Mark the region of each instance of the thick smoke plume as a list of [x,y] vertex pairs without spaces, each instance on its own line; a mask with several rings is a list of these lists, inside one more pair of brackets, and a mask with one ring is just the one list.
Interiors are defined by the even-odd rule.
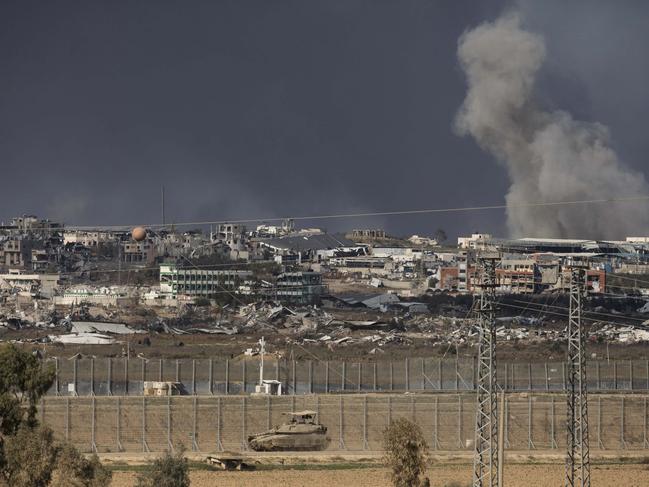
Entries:
[[541,37],[522,29],[518,14],[507,14],[492,23],[485,23],[463,34],[459,41],[458,56],[468,81],[468,92],[456,120],[456,127],[460,134],[471,134],[482,148],[490,152],[506,167],[511,183],[506,199],[508,226],[512,236],[543,237],[620,238],[637,233],[646,233],[649,229],[649,208],[645,201],[525,208],[517,205],[528,203],[630,197],[649,194],[647,182],[643,176],[623,166],[609,145],[608,129],[601,124],[576,121],[565,111],[546,111],[533,100],[535,79],[546,55],[544,42]]

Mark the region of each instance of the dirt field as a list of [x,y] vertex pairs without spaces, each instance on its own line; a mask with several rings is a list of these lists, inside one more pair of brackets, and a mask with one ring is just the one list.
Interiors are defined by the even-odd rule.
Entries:
[[[206,487],[216,485],[223,487],[245,486],[274,487],[279,485],[283,487],[356,486],[360,487],[389,486],[388,470],[380,468],[364,468],[345,470],[284,470],[241,472],[220,472],[196,471],[191,474],[191,487]],[[512,465],[505,468],[505,484],[509,487],[542,487],[563,485],[564,466],[560,464],[550,465]],[[599,487],[639,487],[649,485],[649,466],[636,465],[598,465],[592,467],[592,484]],[[456,481],[462,487],[469,485],[472,471],[470,465],[444,465],[431,468],[428,472],[432,486],[442,487]],[[115,472],[112,486],[117,487],[131,487],[135,485],[136,474],[129,472]]]

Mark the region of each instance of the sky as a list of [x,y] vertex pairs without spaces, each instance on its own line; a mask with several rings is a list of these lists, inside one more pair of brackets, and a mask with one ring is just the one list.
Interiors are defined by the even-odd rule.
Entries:
[[[0,221],[28,212],[75,225],[123,225],[160,222],[160,187],[165,186],[167,221],[229,220],[503,204],[509,184],[506,171],[470,137],[458,135],[453,123],[468,88],[456,54],[461,33],[512,9],[519,11],[526,28],[545,37],[547,56],[536,89],[540,104],[570,112],[577,119],[602,123],[610,129],[612,144],[623,163],[638,171],[649,173],[646,115],[649,111],[649,33],[644,22],[649,16],[649,2],[577,0],[566,5],[563,1],[295,0],[42,2],[4,0],[0,5]],[[478,212],[302,222],[332,231],[379,226],[396,235],[429,235],[442,227],[450,237],[480,231],[503,236],[507,233],[504,210]]]

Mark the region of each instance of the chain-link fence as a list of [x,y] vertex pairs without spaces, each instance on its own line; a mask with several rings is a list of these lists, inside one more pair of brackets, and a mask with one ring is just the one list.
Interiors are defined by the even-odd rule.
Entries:
[[[142,396],[144,381],[171,381],[180,383],[186,394],[197,395],[234,395],[252,392],[259,379],[259,362],[257,358],[231,360],[193,359],[171,360],[166,359],[83,358],[79,359],[52,359],[56,372],[56,379],[48,394],[71,396]],[[357,392],[355,393],[422,391],[458,392],[473,390],[475,382],[475,361],[463,359],[439,359],[417,358],[394,361],[361,362],[276,360],[266,358],[263,378],[280,380],[288,394]],[[507,391],[530,391],[547,392],[565,390],[567,368],[563,362],[511,363],[500,362],[498,368],[498,382]],[[649,391],[649,360],[631,360],[627,361],[588,361],[588,390],[602,392],[616,390]]]
[[[287,420],[286,413],[306,409],[316,410],[320,421],[328,428],[329,450],[380,450],[383,430],[393,418],[406,417],[418,422],[433,450],[469,450],[473,447],[475,396],[470,393],[454,394],[399,394],[309,395],[253,397],[247,396],[99,397],[44,397],[40,408],[41,420],[52,428],[59,437],[68,439],[84,451],[107,452],[142,452],[175,449],[181,445],[193,451],[247,450],[247,435],[264,431]],[[506,448],[517,450],[550,449],[565,448],[565,399],[562,394],[544,393],[534,394],[508,393],[505,398],[504,432]],[[649,396],[624,393],[614,394],[593,394],[590,398],[590,441],[592,449],[649,449],[647,420]]]

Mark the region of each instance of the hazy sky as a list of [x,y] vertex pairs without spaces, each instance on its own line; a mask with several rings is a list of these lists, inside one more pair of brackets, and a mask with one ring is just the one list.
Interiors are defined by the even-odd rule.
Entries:
[[[505,171],[470,138],[455,135],[452,122],[467,90],[457,59],[457,41],[462,32],[513,7],[520,9],[526,27],[545,36],[548,52],[538,91],[542,103],[569,111],[577,118],[609,125],[614,146],[625,163],[639,170],[649,169],[647,126],[649,71],[649,1],[547,1],[296,0],[41,2],[3,0],[0,5],[0,220],[22,213],[34,213],[74,224],[122,224],[160,221],[160,185],[166,186],[168,220],[193,221],[501,204],[508,186]],[[478,213],[312,222],[332,230],[365,226],[384,226],[389,232],[429,234],[441,226],[451,235],[479,230],[505,234],[504,211]]]

